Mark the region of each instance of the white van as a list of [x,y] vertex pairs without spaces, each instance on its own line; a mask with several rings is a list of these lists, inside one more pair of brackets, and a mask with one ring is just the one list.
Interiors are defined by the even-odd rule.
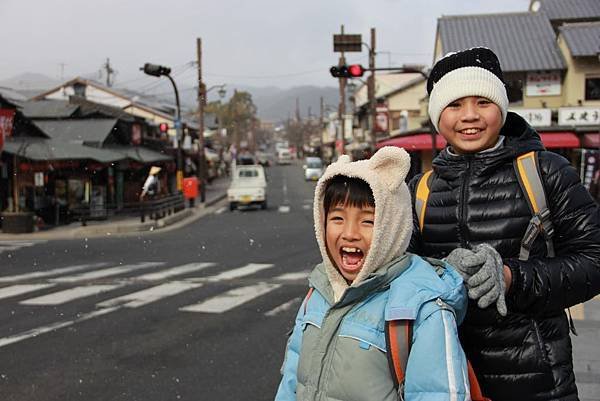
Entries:
[[280,165],[287,164],[291,164],[292,161],[292,157],[291,152],[287,149],[278,149],[277,152],[277,163]]
[[323,173],[323,165],[322,160],[318,157],[307,157],[304,164],[305,180],[307,181],[311,180],[316,181],[320,178]]

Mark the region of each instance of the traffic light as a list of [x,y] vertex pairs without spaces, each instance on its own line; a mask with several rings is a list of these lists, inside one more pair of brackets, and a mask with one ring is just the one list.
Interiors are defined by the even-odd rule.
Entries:
[[169,129],[169,128],[168,124],[163,122],[159,124],[159,130],[161,133],[162,134],[167,134]]
[[170,74],[171,70],[169,67],[167,67],[160,65],[148,63],[145,63],[143,68],[141,68],[144,72],[145,74],[158,77]]
[[366,70],[359,64],[354,64],[350,65],[334,66],[330,68],[330,72],[333,77],[338,78],[353,78],[362,77]]

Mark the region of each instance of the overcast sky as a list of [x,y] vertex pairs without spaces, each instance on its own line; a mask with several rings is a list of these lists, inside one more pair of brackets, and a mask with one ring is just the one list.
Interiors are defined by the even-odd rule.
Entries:
[[[310,0],[298,1],[276,0],[49,0],[0,0],[2,55],[0,59],[0,81],[26,72],[39,73],[57,79],[98,72],[108,56],[117,73],[115,85],[134,86],[144,89],[152,86],[157,79],[145,76],[137,69],[147,61],[172,66],[174,77],[180,87],[193,86],[198,76],[191,62],[196,59],[196,37],[202,37],[204,54],[203,67],[208,86],[216,84],[289,87],[306,84],[321,86],[335,86],[328,72],[329,67],[337,62],[338,55],[333,53],[332,36],[344,23],[346,32],[361,34],[367,43],[371,26],[377,29],[378,66],[398,65],[405,63],[431,64],[437,18],[443,15],[475,14],[499,12],[527,11],[530,0]],[[367,53],[348,53],[348,61],[368,64]]]

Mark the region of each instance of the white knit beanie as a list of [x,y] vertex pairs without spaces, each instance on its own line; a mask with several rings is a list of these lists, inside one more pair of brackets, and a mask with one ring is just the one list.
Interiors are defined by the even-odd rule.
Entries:
[[435,129],[439,132],[439,121],[442,111],[451,103],[458,99],[469,96],[476,96],[485,97],[497,105],[501,109],[503,125],[506,119],[508,106],[508,98],[499,61],[493,50],[483,47],[477,47],[446,55],[436,63],[431,71],[427,84],[427,89],[429,96],[429,103],[428,112]]

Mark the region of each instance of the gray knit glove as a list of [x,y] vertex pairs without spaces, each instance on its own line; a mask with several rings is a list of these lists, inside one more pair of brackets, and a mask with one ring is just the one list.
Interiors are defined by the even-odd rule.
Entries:
[[472,248],[476,255],[484,256],[485,261],[479,270],[466,280],[469,298],[477,300],[477,305],[481,308],[486,308],[495,302],[498,313],[503,316],[506,316],[507,310],[505,299],[505,284],[503,270],[504,265],[500,254],[489,244],[484,243]]
[[447,263],[454,267],[462,277],[465,284],[468,282],[469,278],[479,271],[487,259],[487,254],[483,253],[477,253],[471,250],[463,248],[456,248],[444,259]]

